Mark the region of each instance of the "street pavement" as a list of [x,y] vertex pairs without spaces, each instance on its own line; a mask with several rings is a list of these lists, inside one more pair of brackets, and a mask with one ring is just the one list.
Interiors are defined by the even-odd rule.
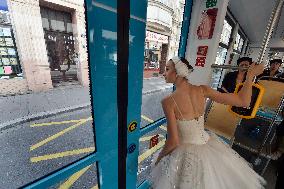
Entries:
[[[26,122],[44,118],[61,113],[82,109],[90,106],[90,101],[89,88],[76,85],[72,85],[53,89],[45,92],[26,94],[22,95],[10,96],[4,96],[0,97],[0,113],[0,131],[14,126],[18,124]],[[143,89],[142,93],[145,95],[161,91],[165,89],[173,88],[171,84],[166,84],[162,77],[152,77],[154,78],[144,79],[143,82]]]

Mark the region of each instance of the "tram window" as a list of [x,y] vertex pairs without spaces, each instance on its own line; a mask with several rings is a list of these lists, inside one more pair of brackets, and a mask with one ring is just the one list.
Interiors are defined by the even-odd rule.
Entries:
[[[141,128],[143,128],[157,120],[164,117],[164,115],[161,104],[161,100],[166,96],[171,94],[173,89],[173,85],[165,83],[164,77],[162,75],[165,70],[166,62],[172,57],[178,55],[179,43],[180,38],[184,7],[184,3],[182,0],[180,4],[168,1],[154,1],[150,4],[148,4],[147,11],[147,27],[145,43],[143,85],[142,105],[141,114]],[[142,182],[149,177],[150,165],[153,159],[153,154],[157,153],[157,150],[162,147],[166,136],[166,124],[161,126],[153,131],[142,136],[139,141],[139,158],[137,187]],[[152,138],[158,137],[159,139],[158,144],[149,150],[150,140]],[[166,28],[166,32],[162,30],[158,32],[156,28],[161,24]],[[157,9],[161,14],[154,14]],[[168,18],[169,21],[165,22],[164,18]],[[175,14],[171,14],[172,10],[174,10]],[[178,22],[170,22],[175,19]],[[160,8],[162,3],[164,8]]]
[[[211,87],[215,89],[217,89],[222,75],[222,70],[220,69],[214,69],[213,71],[212,69],[212,74]],[[227,53],[227,49],[220,46],[219,45],[216,58],[215,63],[216,64],[222,65],[225,62]]]
[[233,27],[229,24],[227,20],[224,20],[224,23],[222,32],[220,42],[226,45],[229,45],[230,37],[231,37],[232,29]]
[[[163,74],[165,70],[165,66],[170,57],[176,56],[178,53],[179,43],[181,31],[182,16],[183,10],[183,4],[176,4],[170,1],[159,1],[149,4],[147,8],[147,26],[145,44],[144,61],[143,84],[142,107],[142,114],[141,127],[144,127],[150,123],[164,116],[160,102],[165,96],[169,95],[172,91],[172,84],[166,84],[164,79]],[[163,31],[157,31],[157,26],[161,24],[165,27],[167,32]],[[175,7],[176,14],[172,15],[170,9]],[[159,2],[166,7],[162,9],[159,5]],[[156,14],[157,9],[161,13]],[[177,20],[177,22],[172,22],[173,19]],[[165,18],[167,18],[165,23]]]
[[[66,2],[65,0],[49,1],[42,1],[38,4],[28,2],[12,1],[10,8],[4,0],[5,10],[0,10],[0,97],[1,104],[0,111],[0,166],[4,171],[0,172],[1,188],[18,188],[67,165],[95,151],[94,130],[92,118],[89,88],[88,60],[85,25],[84,0]],[[93,165],[92,171],[86,171],[82,177],[88,177],[81,181],[81,186],[88,185],[90,179],[95,178],[86,176],[96,172]],[[73,186],[80,188],[77,182]],[[92,180],[92,185],[97,182]],[[5,21],[1,22],[4,17]],[[2,0],[0,8],[2,8]]]

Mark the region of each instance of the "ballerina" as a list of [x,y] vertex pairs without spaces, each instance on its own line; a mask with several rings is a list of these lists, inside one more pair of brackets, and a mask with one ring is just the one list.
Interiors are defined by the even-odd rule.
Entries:
[[206,99],[209,98],[219,103],[243,107],[249,106],[251,100],[252,90],[252,82],[255,77],[262,73],[264,68],[263,64],[256,65],[254,62],[249,67],[244,85],[238,94],[218,92],[205,85],[197,86],[189,83],[188,78],[193,69],[185,58],[174,57],[167,62],[164,76],[167,83],[175,83],[176,89],[173,93],[162,100],[162,105],[167,122],[167,126],[168,138],[156,161],[151,173],[152,188],[159,189],[171,189],[175,188],[182,189],[249,189],[264,188],[265,183],[264,179],[255,172],[243,158],[239,156],[236,152],[223,142],[214,134],[204,130],[204,116]]

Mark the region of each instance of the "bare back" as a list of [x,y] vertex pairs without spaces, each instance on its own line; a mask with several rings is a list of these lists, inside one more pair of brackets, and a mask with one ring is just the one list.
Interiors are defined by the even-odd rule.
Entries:
[[188,84],[187,86],[182,89],[177,89],[171,96],[171,101],[174,101],[171,104],[174,109],[176,119],[181,119],[190,120],[198,118],[204,114],[205,108],[205,98],[202,87]]

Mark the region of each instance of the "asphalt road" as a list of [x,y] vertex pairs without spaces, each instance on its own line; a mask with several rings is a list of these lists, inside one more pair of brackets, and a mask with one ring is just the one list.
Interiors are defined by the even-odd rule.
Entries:
[[[46,175],[91,153],[95,150],[94,145],[94,136],[91,113],[90,109],[77,111],[63,114],[19,125],[10,129],[5,130],[0,133],[0,166],[2,170],[0,173],[0,188],[17,188],[26,184],[36,179]],[[148,175],[153,153],[161,146],[166,134],[165,127],[161,127],[155,131],[141,137],[139,149],[140,153],[139,159],[138,176],[137,184],[141,183]],[[145,126],[154,120],[163,117],[163,112],[160,103],[161,99],[170,93],[172,89],[167,89],[156,93],[143,95],[142,102],[141,127]],[[66,180],[53,187],[54,188],[95,188],[97,184],[97,175],[96,166],[93,165],[82,170]],[[159,134],[160,145],[149,150],[149,139],[156,134]]]

